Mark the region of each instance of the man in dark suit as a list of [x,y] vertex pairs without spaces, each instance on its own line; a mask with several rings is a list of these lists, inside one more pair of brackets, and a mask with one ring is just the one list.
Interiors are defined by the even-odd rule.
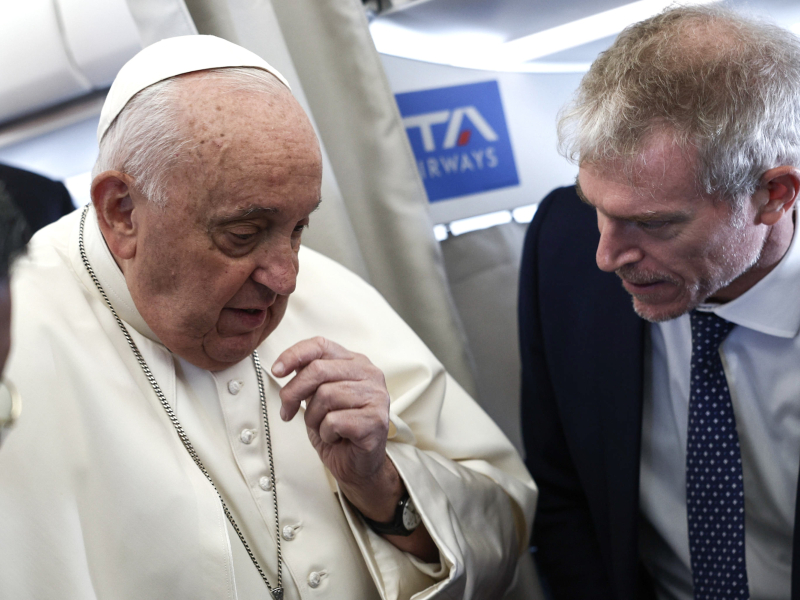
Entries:
[[68,191],[64,184],[35,173],[0,163],[0,185],[23,214],[32,232],[35,232],[46,225],[73,211],[75,207]]
[[593,65],[559,125],[563,151],[579,163],[578,187],[556,190],[542,202],[527,236],[521,273],[519,314],[523,375],[523,423],[529,467],[541,490],[534,534],[538,563],[556,598],[617,599],[800,598],[800,547],[795,530],[800,438],[800,236],[795,235],[795,205],[800,182],[800,42],[789,32],[716,8],[674,8],[628,29]]

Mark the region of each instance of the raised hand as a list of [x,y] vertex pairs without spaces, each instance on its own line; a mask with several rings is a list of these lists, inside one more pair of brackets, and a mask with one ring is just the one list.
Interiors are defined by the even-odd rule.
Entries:
[[[366,517],[379,522],[389,522],[393,519],[396,507],[406,489],[394,465],[385,453],[389,426],[389,396],[383,373],[363,355],[351,351],[323,337],[316,337],[296,344],[283,352],[272,366],[272,373],[281,378],[295,371],[296,375],[281,391],[281,418],[287,422],[296,416],[302,401],[306,400],[305,421],[309,438],[322,461],[337,481],[341,490],[352,505]],[[411,553],[428,562],[436,562],[440,559],[438,550],[425,526],[421,524],[409,537],[385,535],[388,541],[400,549]]]
[[403,491],[403,485],[385,450],[389,426],[389,397],[383,373],[366,358],[324,338],[318,337],[299,342],[282,353],[272,367],[273,373],[281,378],[294,371],[296,375],[280,392],[282,402],[281,417],[288,421],[296,416],[302,401],[306,400],[305,421],[309,438],[322,461],[339,483],[349,500],[366,516],[378,521],[391,521],[395,505]]

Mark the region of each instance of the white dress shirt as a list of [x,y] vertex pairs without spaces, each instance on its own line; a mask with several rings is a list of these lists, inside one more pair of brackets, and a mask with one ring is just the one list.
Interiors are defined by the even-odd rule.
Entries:
[[[721,345],[722,361],[731,393],[742,456],[745,503],[745,556],[751,597],[760,600],[784,600],[790,597],[793,528],[800,456],[800,262],[800,236],[796,232],[782,261],[763,279],[737,299],[724,304],[700,306],[737,325]],[[650,326],[650,373],[646,373],[643,417],[640,494],[640,546],[643,560],[655,579],[659,599],[691,600],[693,596],[686,507],[686,451],[690,386],[691,332],[689,315]]]
[[[259,346],[275,463],[285,598],[425,599],[437,596],[472,598],[500,597],[513,576],[517,557],[526,545],[537,491],[515,451],[496,426],[445,372],[437,361],[373,288],[339,265],[307,249],[300,250],[301,274],[281,325]],[[36,235],[14,278],[14,346],[8,367],[23,396],[26,412],[0,454],[0,598],[18,600],[119,600],[156,598],[203,600],[267,598],[265,586],[225,516],[215,492],[188,454],[83,265],[78,249],[78,213],[74,213]],[[313,335],[323,335],[369,357],[384,372],[391,399],[388,451],[440,552],[440,564],[427,565],[373,533],[338,492],[337,485],[310,444],[301,413],[287,424],[279,419],[279,388],[289,379],[276,379],[268,369],[284,349]],[[139,314],[90,210],[86,226],[86,250],[97,275],[273,585],[277,570],[275,519],[267,451],[254,366],[250,357],[227,369],[214,373],[195,367],[164,347]]]

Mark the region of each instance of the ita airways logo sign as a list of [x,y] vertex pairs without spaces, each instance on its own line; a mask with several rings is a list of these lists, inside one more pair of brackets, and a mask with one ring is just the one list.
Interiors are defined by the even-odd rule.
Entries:
[[398,94],[396,98],[430,201],[437,201],[520,184],[517,172],[498,87],[496,80],[479,83]]

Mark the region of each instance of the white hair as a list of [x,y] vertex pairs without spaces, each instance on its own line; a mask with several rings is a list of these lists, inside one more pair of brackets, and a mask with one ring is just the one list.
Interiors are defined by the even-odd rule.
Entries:
[[626,29],[608,50],[600,55],[582,81],[573,101],[561,111],[559,123],[560,152],[578,164],[620,162],[628,169],[632,168],[654,132],[668,132],[683,150],[696,150],[697,161],[696,184],[699,192],[726,200],[738,209],[758,189],[763,172],[780,165],[800,166],[800,40],[788,31],[717,6],[675,7]]
[[[167,179],[170,171],[186,160],[195,142],[182,118],[183,108],[179,99],[179,88],[182,76],[177,76],[156,83],[138,92],[127,104],[107,130],[99,144],[99,154],[92,172],[92,178],[107,170],[116,170],[134,176],[136,189],[145,197],[161,207],[166,206],[168,193]],[[273,75],[262,69],[246,67],[228,67],[197,72],[190,74],[194,77],[219,80],[221,87],[235,91],[273,95],[289,92],[285,85]]]

